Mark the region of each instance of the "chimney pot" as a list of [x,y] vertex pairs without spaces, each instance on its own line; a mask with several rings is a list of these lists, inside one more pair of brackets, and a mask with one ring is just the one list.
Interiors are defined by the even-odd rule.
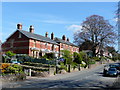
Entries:
[[69,42],[69,38],[67,38],[68,43]]
[[62,37],[62,38],[65,42],[66,40],[66,38],[64,34]]
[[48,32],[46,32],[45,35],[45,37],[48,37]]
[[54,33],[52,31],[51,35],[51,39],[54,40]]
[[31,33],[34,33],[34,28],[31,24],[29,29]]
[[20,23],[17,24],[17,29],[22,30],[22,24]]

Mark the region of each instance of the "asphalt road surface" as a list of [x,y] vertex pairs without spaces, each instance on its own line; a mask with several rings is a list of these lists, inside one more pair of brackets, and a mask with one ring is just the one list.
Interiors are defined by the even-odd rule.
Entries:
[[104,88],[112,86],[115,81],[116,81],[117,77],[104,77],[102,73],[103,73],[103,69],[104,65],[99,65],[101,66],[98,66],[92,69],[89,69],[77,72],[68,73],[64,74],[60,74],[53,76],[42,78],[35,77],[31,77],[24,81],[20,82],[8,83],[10,84],[3,85],[3,88]]

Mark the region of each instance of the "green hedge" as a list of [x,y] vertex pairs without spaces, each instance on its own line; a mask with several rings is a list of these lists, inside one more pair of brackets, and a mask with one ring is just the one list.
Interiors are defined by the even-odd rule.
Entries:
[[66,65],[61,65],[59,68],[59,70],[63,70],[63,69],[67,71],[67,69]]
[[23,72],[23,68],[19,65],[15,64],[12,64],[6,69],[6,73],[19,73]]
[[54,67],[54,65],[47,64],[37,63],[28,62],[24,62],[24,65],[26,65],[38,67],[50,67],[48,66]]

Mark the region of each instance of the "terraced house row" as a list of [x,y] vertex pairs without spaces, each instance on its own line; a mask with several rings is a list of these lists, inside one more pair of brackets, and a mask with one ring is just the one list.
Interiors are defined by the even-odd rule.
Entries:
[[63,50],[70,50],[72,54],[74,52],[79,52],[79,47],[75,45],[69,41],[69,38],[66,38],[65,34],[64,36],[63,34],[62,39],[55,37],[54,38],[54,34],[52,31],[51,36],[52,37],[48,37],[48,32],[45,33],[45,36],[44,36],[37,34],[34,33],[34,27],[31,25],[29,29],[29,32],[27,31],[22,30],[22,24],[17,24],[17,30],[11,35],[10,35],[2,45],[2,51],[5,52],[10,50],[11,51],[17,54],[26,54],[30,56],[38,58],[44,55],[46,54],[44,53],[55,53],[56,58],[57,57],[60,57],[61,55],[60,51]]

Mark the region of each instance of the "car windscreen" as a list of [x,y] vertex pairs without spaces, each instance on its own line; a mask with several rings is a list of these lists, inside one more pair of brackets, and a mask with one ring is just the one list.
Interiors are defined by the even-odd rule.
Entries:
[[116,71],[116,69],[114,68],[109,68],[109,71]]

